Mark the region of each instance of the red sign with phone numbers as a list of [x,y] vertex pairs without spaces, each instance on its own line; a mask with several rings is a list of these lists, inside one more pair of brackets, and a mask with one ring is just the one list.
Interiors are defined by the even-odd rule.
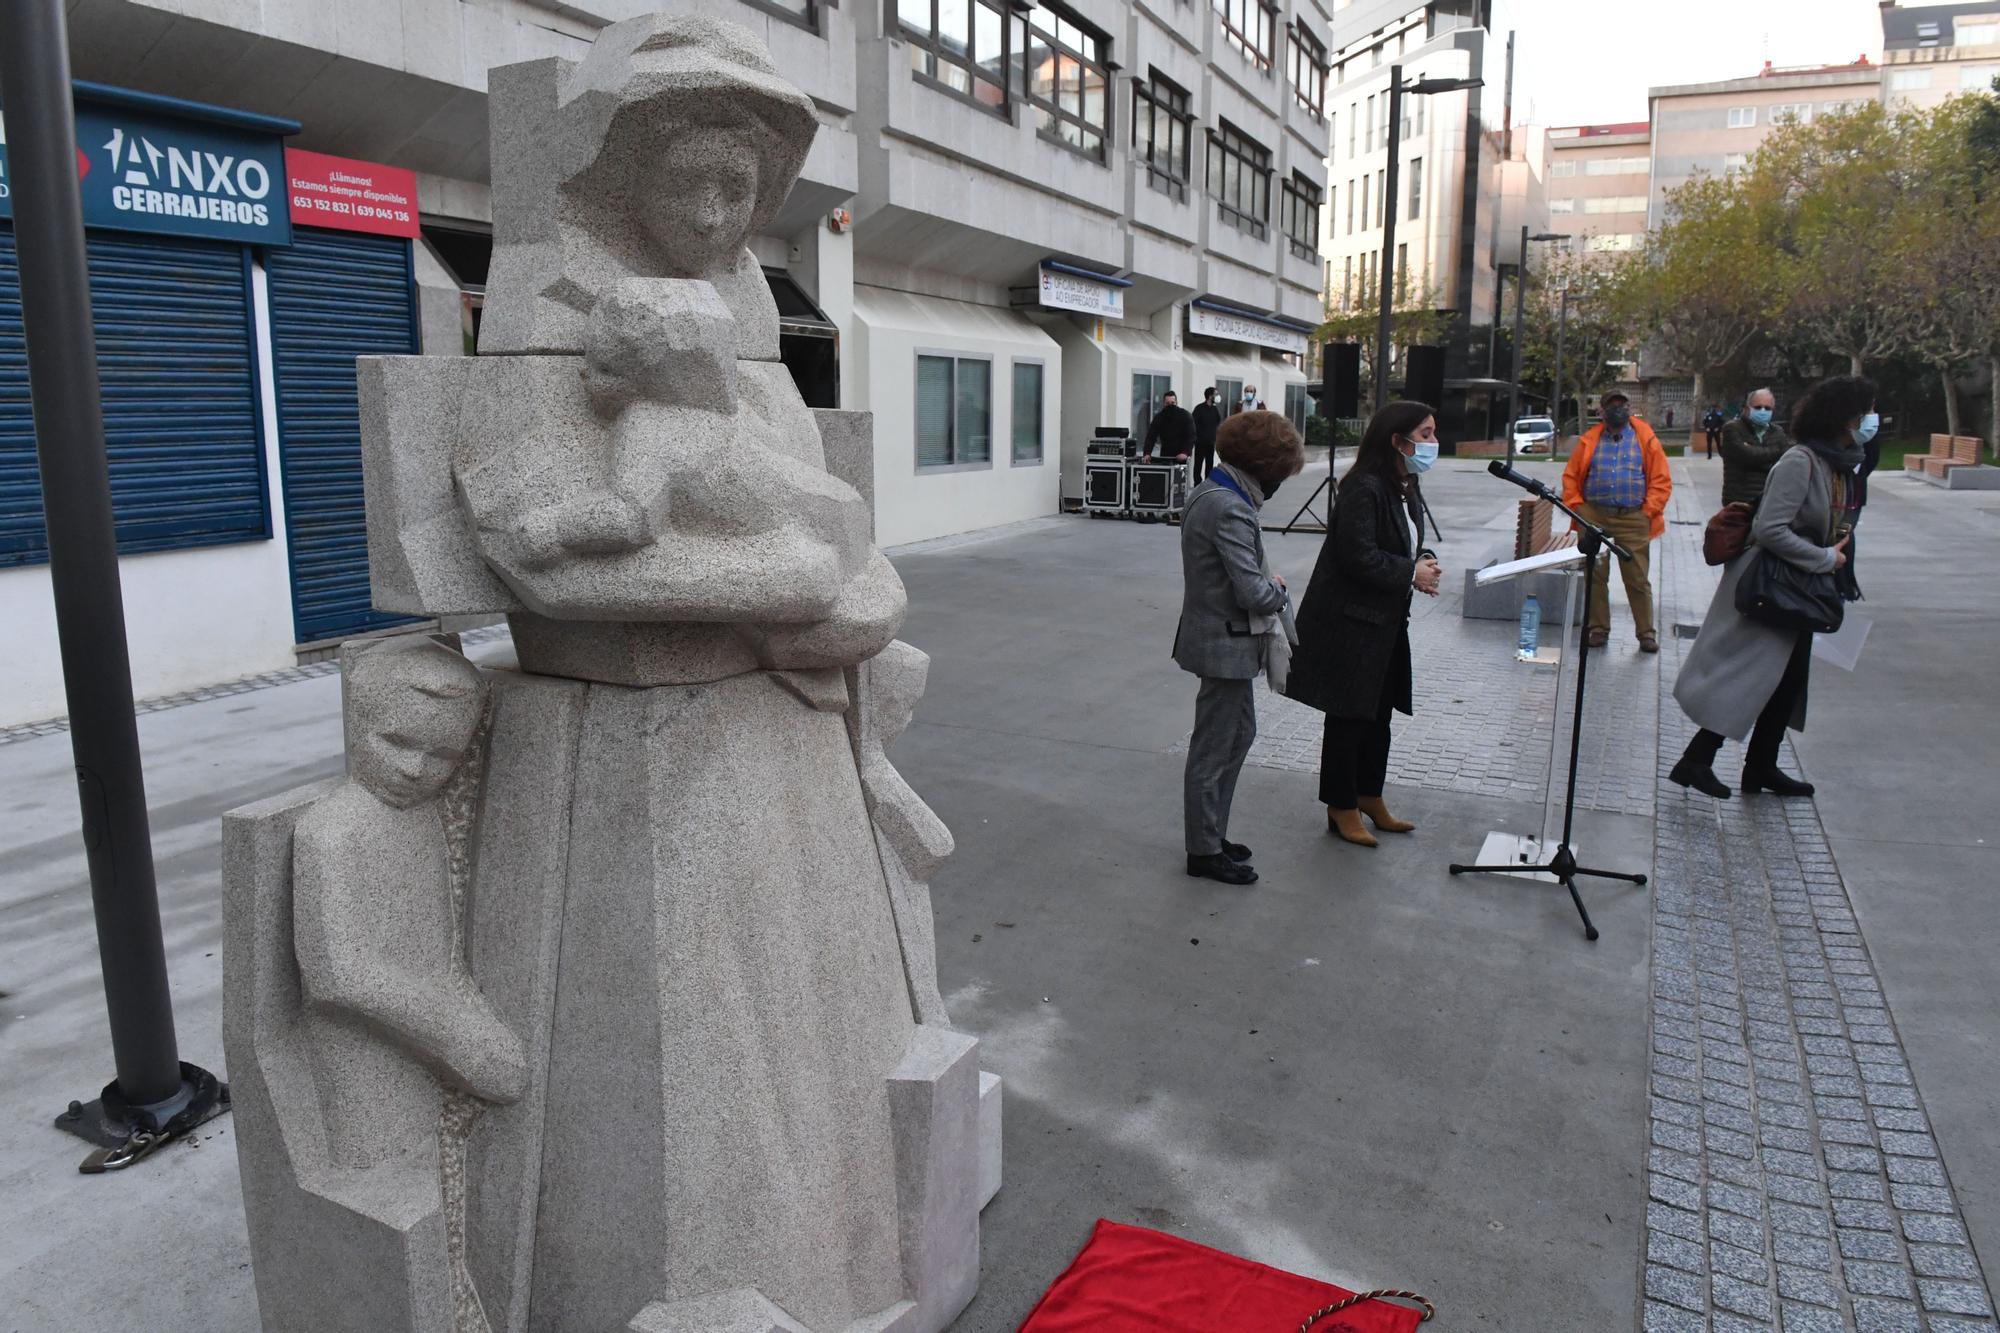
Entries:
[[285,154],[290,214],[293,224],[413,238],[420,234],[415,173],[406,169],[287,147]]

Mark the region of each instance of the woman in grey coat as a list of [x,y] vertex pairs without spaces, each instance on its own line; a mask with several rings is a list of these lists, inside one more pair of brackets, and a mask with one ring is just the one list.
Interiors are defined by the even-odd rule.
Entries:
[[1812,573],[1830,573],[1844,567],[1857,499],[1856,471],[1877,428],[1875,384],[1863,377],[1844,376],[1823,381],[1797,406],[1792,427],[1796,443],[1772,468],[1754,518],[1749,548],[1728,563],[1701,630],[1685,659],[1674,692],[1685,713],[1700,728],[1669,775],[1674,782],[1724,800],[1731,794],[1712,769],[1724,738],[1749,738],[1741,786],[1746,794],[1767,790],[1782,796],[1812,796],[1814,787],[1778,770],[1778,750],[1786,728],[1804,729],[1812,632],[1782,630],[1745,617],[1736,608],[1736,588],[1753,560],[1779,559]]

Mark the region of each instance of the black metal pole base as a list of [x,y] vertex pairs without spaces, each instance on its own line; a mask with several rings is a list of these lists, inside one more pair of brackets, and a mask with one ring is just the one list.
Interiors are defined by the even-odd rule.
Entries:
[[54,1126],[98,1146],[78,1167],[83,1174],[98,1174],[130,1166],[231,1109],[228,1087],[207,1071],[186,1062],[180,1062],[181,1084],[176,1093],[163,1101],[142,1106],[131,1105],[120,1093],[116,1081],[106,1085],[99,1098],[87,1103],[72,1101],[66,1111],[55,1117]]
[[1473,865],[1451,864],[1447,869],[1453,876],[1466,873],[1546,873],[1554,875],[1569,892],[1584,927],[1586,940],[1594,942],[1599,938],[1599,932],[1591,920],[1574,882],[1579,875],[1631,883],[1643,887],[1647,882],[1646,875],[1587,868],[1579,866],[1567,844],[1561,844],[1548,862],[1536,864],[1502,865]]

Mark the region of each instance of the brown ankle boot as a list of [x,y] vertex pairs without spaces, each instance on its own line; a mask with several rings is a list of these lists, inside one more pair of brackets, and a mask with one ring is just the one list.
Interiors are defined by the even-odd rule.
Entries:
[[1377,846],[1377,840],[1363,825],[1359,809],[1339,809],[1329,806],[1328,811],[1329,830],[1348,842],[1369,847]]
[[1376,828],[1384,832],[1403,833],[1411,832],[1416,826],[1413,822],[1397,818],[1388,811],[1383,796],[1361,797],[1358,803],[1360,812],[1366,815]]

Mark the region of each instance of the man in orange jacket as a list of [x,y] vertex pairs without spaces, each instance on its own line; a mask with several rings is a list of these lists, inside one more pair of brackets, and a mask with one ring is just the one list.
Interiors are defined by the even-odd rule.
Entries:
[[[1650,542],[1664,533],[1664,512],[1673,488],[1670,469],[1663,447],[1647,423],[1632,419],[1628,396],[1614,391],[1602,400],[1603,422],[1583,433],[1563,475],[1563,500],[1631,552],[1631,558],[1620,562],[1641,651],[1658,652],[1653,597],[1649,579]],[[1600,647],[1608,642],[1610,623],[1608,586],[1610,558],[1599,559],[1589,593],[1587,624],[1590,647]]]

